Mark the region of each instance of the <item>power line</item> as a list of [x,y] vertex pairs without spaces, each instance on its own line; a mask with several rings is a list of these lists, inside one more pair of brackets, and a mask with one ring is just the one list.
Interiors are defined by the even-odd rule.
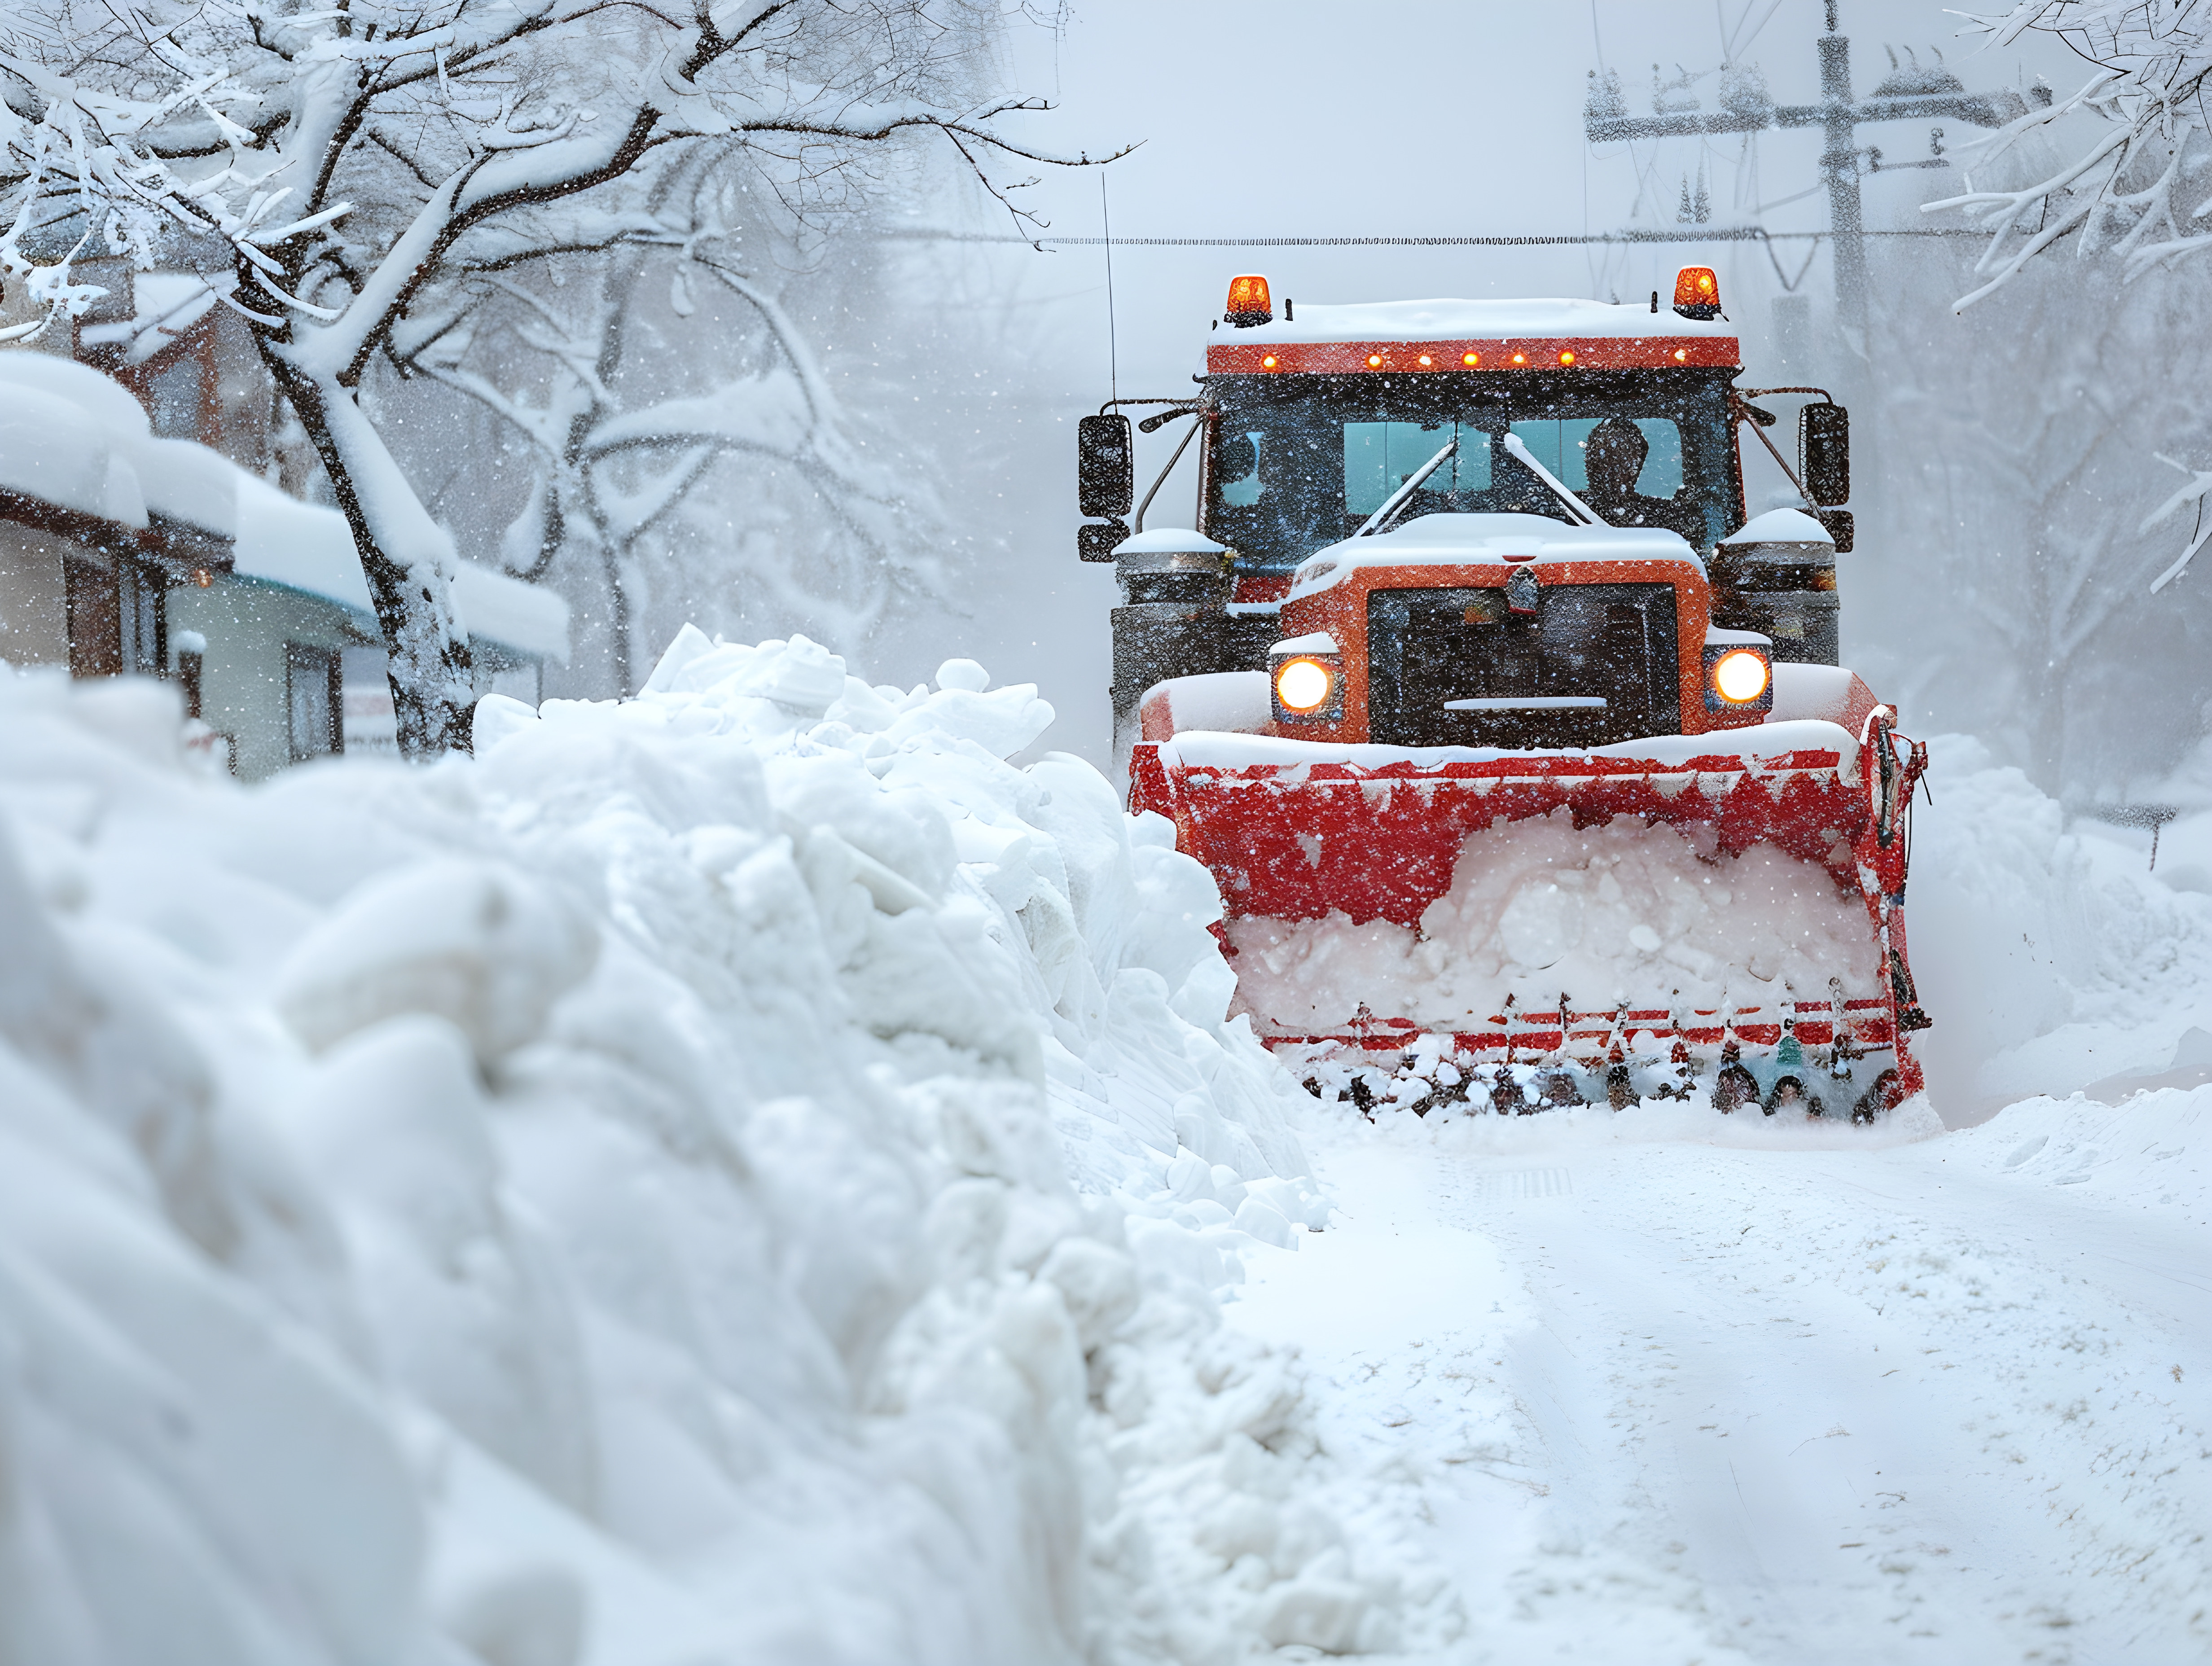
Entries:
[[[1863,125],[1941,117],[1995,130],[2028,112],[2027,100],[2012,92],[1973,94],[1947,69],[1891,73],[1864,100],[1853,97],[1849,39],[1838,32],[1838,0],[1825,0],[1826,33],[1815,39],[1822,95],[1818,105],[1778,105],[1757,85],[1723,90],[1717,111],[1705,112],[1692,100],[1688,109],[1656,109],[1649,116],[1630,116],[1617,75],[1590,70],[1584,118],[1586,138],[1593,144],[1609,141],[1695,137],[1703,143],[1724,133],[1753,134],[1768,128],[1820,128],[1826,140],[1818,164],[1829,196],[1831,244],[1839,315],[1850,330],[1864,329],[1868,279],[1865,239],[1881,234],[1863,229],[1856,129]],[[1915,166],[1944,166],[1939,155],[1930,162]]]
[[[1829,231],[1768,231],[1761,227],[1705,227],[1676,231],[1632,229],[1612,233],[1561,234],[1397,236],[1125,237],[1110,239],[1113,246],[1247,248],[1389,246],[1398,247],[1466,246],[1536,246],[1821,240],[1832,235]],[[964,233],[946,229],[892,227],[881,234],[891,240],[1055,247],[1099,246],[1109,240],[1100,237],[1040,235],[1034,239],[1010,234]],[[1863,230],[1860,234],[1869,238],[1979,238],[1987,234],[1972,228],[1928,228]]]

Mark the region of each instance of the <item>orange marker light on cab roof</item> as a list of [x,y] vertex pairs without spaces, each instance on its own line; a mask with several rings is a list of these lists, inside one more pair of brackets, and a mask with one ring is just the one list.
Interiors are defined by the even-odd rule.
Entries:
[[1526,353],[1515,353],[1512,356],[1511,362],[1516,365],[1525,365],[1528,362]]
[[1224,314],[1233,325],[1244,327],[1271,322],[1273,315],[1270,288],[1266,277],[1258,275],[1241,275],[1231,278]]
[[1719,315],[1721,306],[1717,275],[1711,267],[1691,266],[1679,270],[1673,307],[1679,315],[1706,321]]
[[1678,362],[1686,362],[1687,352],[1686,348],[1676,348],[1671,356]]
[[1470,350],[1463,354],[1462,360],[1462,364],[1471,368],[1479,366],[1480,362],[1480,356],[1479,352]]
[[1434,362],[1432,356],[1427,354],[1419,356],[1418,362],[1421,368],[1427,368],[1432,367]]
[[1576,361],[1577,355],[1571,350],[1562,350],[1558,356],[1559,364],[1563,366],[1571,366]]
[[1382,356],[1378,354],[1370,354],[1368,357],[1366,362],[1368,368],[1374,369],[1381,368],[1383,362]]
[[1279,361],[1277,356],[1270,354],[1264,356],[1261,362],[1263,369],[1272,370],[1278,368]]

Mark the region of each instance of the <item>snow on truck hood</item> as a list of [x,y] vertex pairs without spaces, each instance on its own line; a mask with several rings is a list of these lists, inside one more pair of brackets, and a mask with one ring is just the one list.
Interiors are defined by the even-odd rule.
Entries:
[[1685,561],[1704,574],[1703,558],[1677,532],[1660,528],[1573,526],[1534,514],[1437,514],[1413,518],[1386,533],[1348,539],[1316,551],[1294,571],[1289,599],[1326,591],[1362,569],[1419,565],[1534,564],[1568,561]]
[[1257,344],[1445,340],[1449,339],[1605,338],[1675,337],[1735,340],[1735,326],[1724,321],[1698,321],[1666,311],[1654,313],[1646,304],[1614,305],[1581,298],[1480,300],[1444,299],[1328,305],[1292,303],[1293,318],[1220,333],[1217,341]]
[[[1859,742],[1847,728],[1823,718],[1800,718],[1692,735],[1655,736],[1594,748],[1526,751],[1471,746],[1408,747],[1358,742],[1322,742],[1246,733],[1185,731],[1158,745],[1162,764],[1183,770],[1300,769],[1300,766],[1337,765],[1373,774],[1391,770],[1444,772],[1455,765],[1485,764],[1531,758],[1543,767],[1568,757],[1632,761],[1655,770],[1722,775],[1742,770],[1773,774],[1813,767],[1832,767],[1847,784],[1858,781]],[[1808,765],[1802,754],[1833,754],[1835,765]]]

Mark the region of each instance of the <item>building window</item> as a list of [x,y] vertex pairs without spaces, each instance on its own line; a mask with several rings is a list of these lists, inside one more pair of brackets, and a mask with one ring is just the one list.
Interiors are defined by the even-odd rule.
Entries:
[[286,643],[288,730],[291,760],[295,763],[343,751],[343,740],[338,724],[341,703],[339,654],[334,650],[291,642]]
[[159,570],[116,553],[105,567],[87,560],[68,559],[64,562],[65,597],[72,675],[82,678],[132,674],[161,678],[167,673],[165,587]]
[[395,709],[388,678],[388,659],[381,645],[349,648],[343,653],[341,663],[342,717],[342,750],[349,754],[398,757]]
[[165,587],[158,571],[134,562],[118,559],[117,572],[122,672],[161,678],[167,667]]

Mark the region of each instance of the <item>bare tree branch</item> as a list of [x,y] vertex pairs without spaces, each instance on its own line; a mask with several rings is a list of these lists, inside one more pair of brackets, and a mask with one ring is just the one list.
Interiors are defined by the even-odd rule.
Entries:
[[1977,270],[1990,277],[1954,304],[1961,310],[1991,295],[2064,237],[2078,235],[2077,255],[2115,254],[2132,277],[2212,246],[2212,185],[2203,176],[2212,162],[2212,9],[2199,0],[2021,0],[2008,12],[1966,15],[1996,45],[2009,45],[2032,31],[2054,35],[2097,70],[2074,95],[2032,110],[1973,145],[1986,168],[2033,137],[2055,137],[2082,121],[2102,122],[2105,130],[2066,162],[2015,190],[1969,191],[1923,206],[1925,211],[1958,210],[1991,230],[1991,241]]

